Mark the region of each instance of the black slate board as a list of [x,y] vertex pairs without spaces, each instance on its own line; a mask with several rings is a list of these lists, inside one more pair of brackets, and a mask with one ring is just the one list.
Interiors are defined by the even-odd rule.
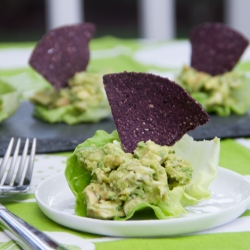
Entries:
[[[104,130],[110,133],[111,132],[116,129],[115,125],[111,117],[104,120],[98,123],[91,123],[79,124],[71,126],[63,123],[52,124],[46,123],[32,116],[33,109],[33,105],[28,102],[22,102],[17,112],[10,118],[0,123],[0,156],[2,156],[5,152],[8,144],[11,137],[19,138],[37,138],[37,153],[48,153],[68,151],[73,151],[78,144],[82,142],[88,138],[93,136],[96,131],[100,129]],[[23,146],[25,140],[23,139],[23,143],[21,147]]]
[[[6,150],[8,144],[11,137],[19,138],[32,138],[36,137],[38,139],[37,148],[37,153],[48,153],[68,151],[73,151],[77,145],[88,138],[93,136],[96,130],[102,129],[110,133],[111,132],[116,129],[115,125],[111,117],[104,120],[98,123],[81,124],[70,126],[62,123],[56,124],[48,124],[37,119],[32,116],[33,107],[31,103],[27,102],[23,102],[16,113],[10,118],[0,124],[0,156],[3,156]],[[250,136],[250,112],[243,116],[238,116],[234,115],[227,117],[220,117],[212,115],[210,121],[204,125],[197,128],[189,133],[195,140],[211,139],[216,136],[220,138],[233,138]]]

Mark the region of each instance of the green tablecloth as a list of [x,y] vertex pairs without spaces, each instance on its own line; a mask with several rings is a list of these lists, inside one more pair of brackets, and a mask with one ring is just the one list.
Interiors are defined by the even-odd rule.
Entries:
[[[65,162],[69,152],[58,154],[39,155],[36,157],[34,175],[31,191],[28,195],[17,197],[11,200],[1,198],[1,202],[12,212],[34,226],[48,234],[66,246],[70,249],[122,249],[195,249],[250,249],[250,210],[247,210],[241,217],[226,225],[221,226],[215,230],[206,231],[202,233],[196,233],[184,236],[153,238],[118,238],[106,237],[72,230],[64,227],[54,222],[45,216],[39,208],[34,197],[34,190],[39,183],[45,178],[60,171],[64,170]],[[158,42],[152,42],[129,40],[122,40],[110,37],[105,37],[100,39],[95,39],[90,43],[91,53],[91,60],[88,69],[90,71],[105,72],[135,71],[146,72],[150,72],[163,75],[174,78],[174,75],[179,71],[183,64],[189,64],[190,48],[187,41]],[[22,90],[23,96],[25,99],[36,90],[43,87],[48,83],[28,67],[27,60],[34,44],[2,44],[0,47],[0,57],[4,59],[6,63],[0,60],[0,80],[5,81]],[[250,178],[250,140],[247,138],[239,139],[225,139],[221,141],[220,166],[234,171]],[[20,249],[2,232],[0,232],[0,249]],[[249,67],[248,50],[236,68],[247,71]]]

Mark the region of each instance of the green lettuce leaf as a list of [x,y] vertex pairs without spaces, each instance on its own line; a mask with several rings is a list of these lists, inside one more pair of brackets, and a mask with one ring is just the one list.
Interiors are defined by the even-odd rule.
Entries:
[[193,138],[185,134],[182,139],[175,144],[174,147],[176,154],[179,155],[185,159],[189,160],[193,168],[193,173],[191,182],[185,186],[184,196],[182,200],[182,204],[187,205],[192,205],[196,204],[205,199],[210,199],[210,192],[209,187],[213,180],[216,178],[217,174],[219,158],[220,150],[220,138],[215,138],[212,140],[195,141]]
[[51,88],[51,85],[38,73],[33,69],[29,67],[30,68],[20,69],[0,70],[0,81],[2,81],[6,83],[10,86],[11,86],[20,93],[20,99],[23,100],[27,100],[32,96],[38,91],[47,88]]
[[110,107],[105,101],[97,107],[89,107],[83,112],[79,112],[73,105],[69,105],[54,109],[49,110],[44,107],[40,105],[35,105],[33,113],[34,116],[50,123],[63,122],[64,122],[70,125],[76,124],[82,122],[97,122],[109,116],[110,114]]
[[[196,204],[205,199],[209,199],[210,195],[209,187],[212,181],[216,178],[219,158],[220,146],[220,140],[216,138],[210,141],[194,141],[189,135],[184,135],[182,139],[175,144],[174,148],[177,155],[189,160],[194,169],[192,181],[188,185],[175,187],[173,190],[169,191],[169,198],[168,202],[160,202],[155,205],[149,204],[145,202],[141,202],[124,218],[113,218],[116,220],[126,220],[132,217],[137,212],[149,208],[153,210],[155,215],[158,219],[166,219],[176,217],[178,217],[186,212],[184,206]],[[72,155],[67,159],[65,175],[69,185],[76,198],[75,211],[76,215],[85,216],[87,215],[85,199],[83,193],[84,188],[90,183],[92,177],[90,172],[83,168],[80,168],[77,161],[76,153],[83,148],[88,147],[94,144],[98,147],[101,147],[110,142],[116,141],[120,141],[117,130],[110,134],[100,130],[96,132],[93,137],[78,145]]]
[[69,186],[76,198],[75,213],[80,216],[86,216],[86,205],[84,196],[82,192],[86,186],[90,183],[91,178],[91,173],[85,169],[79,167],[79,165],[77,161],[76,152],[84,147],[88,147],[94,144],[98,147],[101,147],[110,142],[112,142],[115,140],[120,141],[117,131],[112,132],[114,133],[109,134],[104,131],[100,130],[95,133],[93,137],[88,139],[82,143],[78,145],[72,154],[68,158],[66,163],[65,176],[68,182]]
[[234,90],[231,94],[232,96],[236,101],[230,105],[230,109],[235,113],[239,115],[243,115],[243,114],[247,113],[248,110],[250,106],[250,79],[245,77],[242,77],[242,83],[241,87]]
[[5,83],[1,81],[0,82],[0,122],[7,119],[15,113],[19,106],[19,93],[12,87]]

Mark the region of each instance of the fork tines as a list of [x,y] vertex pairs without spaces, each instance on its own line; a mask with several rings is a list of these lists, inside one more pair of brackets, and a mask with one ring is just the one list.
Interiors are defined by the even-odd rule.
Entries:
[[33,170],[34,160],[36,148],[36,138],[34,138],[32,144],[31,149],[29,155],[29,138],[26,139],[22,153],[19,157],[19,153],[21,142],[20,137],[17,141],[15,149],[12,155],[12,151],[14,143],[14,138],[11,138],[10,142],[1,163],[0,168],[0,191],[2,194],[7,193],[12,193],[24,192],[28,190],[31,180]]

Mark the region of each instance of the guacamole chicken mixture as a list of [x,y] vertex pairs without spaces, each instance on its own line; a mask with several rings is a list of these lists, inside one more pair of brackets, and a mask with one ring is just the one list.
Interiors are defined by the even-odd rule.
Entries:
[[150,140],[146,142],[139,142],[134,154],[125,153],[122,148],[120,142],[116,141],[112,143],[108,143],[102,147],[96,147],[94,144],[89,147],[83,148],[76,153],[79,166],[86,169],[91,172],[92,178],[90,183],[83,191],[86,200],[88,217],[103,219],[111,219],[115,217],[125,217],[139,205],[142,201],[154,205],[160,202],[166,203],[169,199],[168,194],[170,190],[177,186],[182,186],[188,184],[192,177],[192,167],[189,162],[176,155],[172,147],[158,145]]
[[234,71],[227,72],[221,75],[213,76],[204,72],[200,72],[191,67],[184,66],[180,74],[176,80],[189,94],[201,104],[208,113],[215,113],[221,116],[227,116],[233,113],[240,115],[245,114],[248,110],[250,106],[250,88],[249,79],[243,73]]
[[103,98],[103,94],[98,87],[99,84],[91,84],[94,82],[100,82],[101,78],[97,75],[89,75],[83,72],[75,75],[69,82],[69,87],[61,89],[57,91],[53,88],[45,90],[42,90],[32,97],[32,102],[38,103],[42,105],[48,109],[52,109],[62,107],[68,105],[72,103],[77,109],[84,111],[86,108],[88,103],[91,103],[93,105],[97,105]]
[[35,106],[34,116],[51,123],[60,122],[64,122],[68,124],[75,124],[81,122],[95,122],[110,115],[110,110],[102,82],[102,75],[94,73],[82,72],[74,74],[74,77],[69,80],[68,87],[59,89],[58,91],[53,88],[42,90],[36,93],[30,100]]

